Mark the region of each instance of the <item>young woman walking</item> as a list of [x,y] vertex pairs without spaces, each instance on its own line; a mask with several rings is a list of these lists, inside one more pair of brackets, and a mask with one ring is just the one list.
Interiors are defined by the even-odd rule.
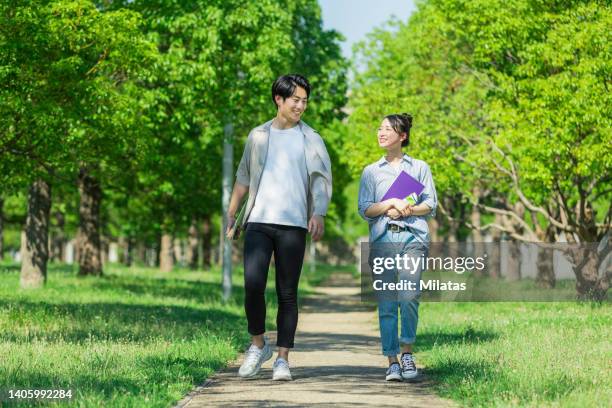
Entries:
[[[414,158],[403,152],[402,148],[409,146],[412,117],[406,113],[387,115],[378,128],[377,136],[378,144],[386,152],[382,158],[366,167],[361,175],[358,206],[360,214],[369,224],[370,260],[376,257],[396,257],[396,255],[419,259],[426,259],[430,240],[427,217],[434,215],[437,204],[437,197],[430,168],[424,161]],[[386,372],[386,381],[398,381],[415,378],[418,374],[413,355],[413,348],[416,338],[419,302],[419,285],[423,262],[415,262],[413,270],[397,269],[390,271],[394,280],[401,281],[407,280],[415,283],[415,290],[392,293],[377,293],[382,354],[388,358],[389,366]],[[419,195],[415,194],[407,199],[397,198],[383,199],[390,187],[403,171],[424,186]],[[398,338],[398,308],[400,313],[401,332]],[[397,356],[402,352],[399,361]]]

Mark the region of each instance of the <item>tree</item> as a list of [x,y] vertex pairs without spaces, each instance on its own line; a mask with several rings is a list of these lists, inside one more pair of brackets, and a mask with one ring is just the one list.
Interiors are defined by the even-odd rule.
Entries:
[[[222,191],[220,183],[210,182],[222,179],[220,160],[224,155],[233,160],[233,146],[240,147],[248,132],[255,124],[263,122],[274,115],[274,106],[270,99],[270,85],[277,76],[295,69],[322,82],[314,118],[327,120],[338,115],[344,98],[346,64],[339,56],[339,48],[336,43],[337,34],[322,31],[319,7],[314,0],[286,3],[279,1],[250,2],[226,1],[197,1],[185,4],[161,0],[123,4],[138,10],[146,17],[148,34],[155,40],[162,55],[156,76],[148,85],[159,93],[149,112],[155,136],[155,151],[142,169],[140,190],[153,197],[151,211],[157,219],[160,235],[168,237],[188,228],[193,219],[210,219],[211,215],[217,213]],[[234,165],[228,160],[225,183],[231,186]]]
[[[68,180],[79,171],[87,171],[92,162],[102,167],[107,156],[100,155],[100,151],[113,151],[122,133],[114,133],[131,111],[120,108],[133,105],[125,102],[130,95],[121,91],[120,87],[137,67],[142,67],[153,50],[139,31],[139,15],[127,10],[102,13],[90,1],[21,1],[0,7],[2,83],[0,110],[7,115],[0,120],[0,153],[2,157],[0,166],[5,181],[13,176],[22,183],[32,183],[30,190],[31,209],[48,209],[50,205],[50,183],[59,180]],[[30,276],[29,265],[40,265],[47,262],[47,246],[39,244],[47,241],[48,210],[27,217],[38,222],[26,226],[25,254],[33,258],[22,263],[22,274]],[[39,267],[38,275],[44,275],[44,268]]]
[[[415,114],[415,153],[430,162],[441,197],[458,196],[460,204],[440,208],[451,222],[459,221],[476,232],[495,228],[520,241],[553,241],[565,236],[570,243],[607,242],[610,226],[610,169],[612,165],[612,149],[609,144],[611,114],[608,87],[610,67],[610,7],[594,0],[559,3],[483,0],[479,1],[435,0],[422,4],[407,24],[398,24],[395,32],[377,31],[361,53],[369,67],[358,79],[351,105],[355,111],[349,120],[352,136],[348,138],[347,149],[354,173],[375,157],[376,143],[366,143],[361,136],[389,110],[412,110]],[[597,267],[610,250],[602,249],[591,262],[577,262],[584,253],[575,257],[578,294],[601,299],[609,288],[610,274],[597,277]],[[470,207],[473,223],[462,217]],[[473,216],[479,210],[484,217]]]

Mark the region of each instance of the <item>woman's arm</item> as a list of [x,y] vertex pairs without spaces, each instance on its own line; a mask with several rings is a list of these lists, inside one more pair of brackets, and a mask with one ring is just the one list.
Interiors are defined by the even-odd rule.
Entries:
[[426,204],[425,203],[421,203],[419,204],[411,207],[412,209],[412,214],[410,215],[415,215],[420,216],[427,215],[431,212],[431,208]]
[[419,216],[423,215],[427,215],[431,212],[431,208],[425,203],[420,204],[415,206],[408,206],[404,212],[400,211],[395,208],[391,208],[385,212],[385,215],[395,220],[407,216],[415,215]]
[[396,198],[392,198],[378,203],[374,203],[365,210],[365,215],[372,218],[386,213],[391,209],[395,209],[400,212],[403,212],[409,205],[405,201]]

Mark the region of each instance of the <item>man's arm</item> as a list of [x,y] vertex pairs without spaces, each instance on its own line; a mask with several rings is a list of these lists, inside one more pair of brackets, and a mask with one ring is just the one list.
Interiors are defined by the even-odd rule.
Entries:
[[226,231],[226,235],[228,239],[233,239],[233,232],[232,228],[236,220],[236,213],[244,197],[249,192],[250,174],[250,160],[252,145],[252,130],[248,136],[240,162],[236,174],[236,181],[233,188],[227,214],[228,221]]
[[317,135],[316,146],[318,158],[321,160],[319,171],[313,175],[312,185],[313,195],[313,212],[308,224],[308,230],[311,234],[313,241],[318,241],[323,237],[324,231],[324,216],[326,215],[329,203],[331,201],[332,189],[332,178],[331,161],[322,138]]
[[233,231],[231,229],[236,221],[236,213],[238,209],[246,194],[248,193],[249,187],[242,184],[236,181],[234,185],[230,201],[227,215],[228,217],[228,222],[226,232],[226,236],[229,240],[233,238]]

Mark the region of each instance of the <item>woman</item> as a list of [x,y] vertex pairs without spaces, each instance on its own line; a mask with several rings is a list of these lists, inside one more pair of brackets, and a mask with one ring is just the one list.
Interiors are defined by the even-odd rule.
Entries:
[[[378,130],[378,145],[387,152],[382,158],[366,167],[361,175],[359,195],[359,213],[369,224],[370,259],[381,256],[394,258],[397,254],[414,258],[426,258],[430,239],[426,218],[435,214],[437,199],[431,171],[427,164],[404,153],[401,148],[408,147],[412,122],[411,115],[404,113],[385,116]],[[386,372],[386,381],[398,381],[415,378],[418,374],[413,355],[413,345],[415,341],[418,319],[419,295],[419,284],[423,263],[419,261],[413,271],[396,269],[391,271],[395,279],[415,281],[415,290],[392,295],[378,293],[379,322],[383,355],[388,356],[389,366]],[[413,201],[396,198],[381,200],[402,170],[425,186],[420,194],[412,197]],[[398,339],[398,307],[401,312],[401,334]],[[401,350],[401,356],[399,362],[397,356]]]

